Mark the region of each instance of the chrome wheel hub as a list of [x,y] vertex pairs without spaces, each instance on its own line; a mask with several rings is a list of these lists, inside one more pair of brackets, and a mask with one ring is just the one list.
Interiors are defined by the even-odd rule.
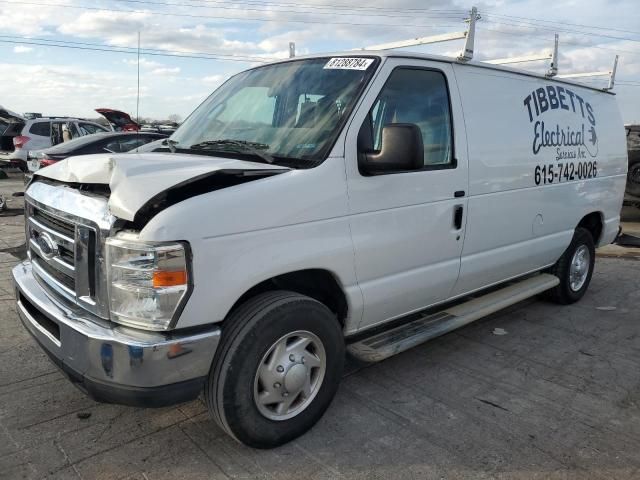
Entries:
[[571,262],[569,273],[570,288],[575,292],[579,291],[584,285],[587,279],[589,271],[591,258],[588,246],[582,245],[574,252]]
[[320,339],[313,333],[306,331],[296,331],[282,337],[274,343],[263,357],[258,366],[254,382],[254,399],[256,406],[262,415],[272,420],[284,420],[294,417],[307,408],[317,394],[322,384],[326,369],[326,355],[324,347]]

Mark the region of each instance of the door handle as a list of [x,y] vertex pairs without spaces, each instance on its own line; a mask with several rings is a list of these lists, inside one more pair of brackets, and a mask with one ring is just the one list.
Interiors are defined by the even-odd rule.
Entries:
[[463,206],[461,205],[457,205],[454,209],[454,226],[456,230],[460,230],[462,228],[463,214]]

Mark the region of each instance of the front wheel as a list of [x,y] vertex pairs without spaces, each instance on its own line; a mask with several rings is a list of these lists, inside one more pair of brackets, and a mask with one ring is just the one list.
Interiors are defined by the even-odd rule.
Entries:
[[272,448],[283,444],[303,434],[319,420],[335,395],[342,373],[345,353],[344,340],[339,322],[327,307],[314,299],[291,292],[278,291],[264,293],[249,300],[230,315],[227,319],[205,390],[207,405],[213,417],[224,430],[240,442],[256,448]]
[[583,297],[590,283],[594,268],[595,260],[595,246],[591,233],[586,229],[579,227],[575,231],[572,242],[554,266],[548,271],[560,279],[559,285],[546,292],[545,296],[550,300],[560,304],[573,304]]

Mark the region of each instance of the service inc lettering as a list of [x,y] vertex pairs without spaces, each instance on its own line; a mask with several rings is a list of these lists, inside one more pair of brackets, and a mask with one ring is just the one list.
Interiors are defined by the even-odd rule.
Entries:
[[[591,178],[597,175],[597,163],[586,159],[597,157],[598,151],[598,140],[596,132],[596,116],[592,105],[585,99],[570,89],[562,86],[550,85],[531,91],[522,101],[530,123],[533,127],[532,151],[535,156],[545,149],[552,149],[556,163],[536,166],[535,177],[536,184],[542,184]],[[558,122],[552,112],[559,113],[564,110],[574,115],[575,122]]]

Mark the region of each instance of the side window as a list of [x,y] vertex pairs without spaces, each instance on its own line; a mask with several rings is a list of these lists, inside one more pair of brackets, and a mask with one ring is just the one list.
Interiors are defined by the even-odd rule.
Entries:
[[298,95],[298,100],[295,123],[296,127],[314,127],[317,121],[317,114],[319,102],[323,97],[323,95],[303,94]]
[[76,124],[72,122],[71,121],[68,125],[72,135],[72,138],[77,138],[80,136],[81,136],[79,132]]
[[118,153],[121,152],[120,140],[116,139],[115,139],[108,141],[103,147],[104,150],[108,152]]
[[79,123],[78,125],[82,136],[91,134],[103,131],[104,130],[99,129],[94,125],[87,123]]
[[400,68],[393,71],[370,112],[367,120],[371,125],[371,142],[375,150],[381,150],[382,128],[387,125],[402,123],[410,123],[418,126],[422,135],[424,150],[424,169],[454,167],[452,125],[447,85],[445,75],[438,71],[407,68]]
[[130,136],[125,138],[120,139],[120,152],[127,152],[149,142],[147,141],[151,140],[145,137]]
[[32,124],[28,132],[34,135],[49,137],[50,135],[50,122],[44,121],[46,122],[37,122]]

